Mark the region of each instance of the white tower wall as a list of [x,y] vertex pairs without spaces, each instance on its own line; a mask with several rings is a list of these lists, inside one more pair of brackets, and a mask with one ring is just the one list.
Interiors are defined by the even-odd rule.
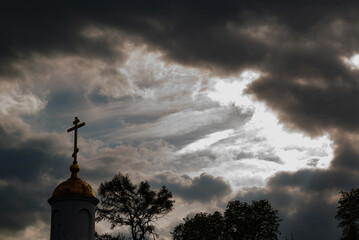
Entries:
[[60,196],[58,197],[53,197],[48,200],[52,208],[51,213],[51,235],[50,240],[94,240],[95,222],[95,208],[99,201],[97,198],[90,196]]

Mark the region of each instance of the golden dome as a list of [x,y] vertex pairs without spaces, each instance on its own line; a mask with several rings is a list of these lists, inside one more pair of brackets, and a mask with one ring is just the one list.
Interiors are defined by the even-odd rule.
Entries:
[[91,196],[96,197],[94,192],[91,186],[87,183],[79,178],[78,177],[77,173],[79,170],[79,166],[76,164],[72,164],[70,168],[70,169],[72,173],[70,178],[57,186],[52,195],[52,197],[65,196]]

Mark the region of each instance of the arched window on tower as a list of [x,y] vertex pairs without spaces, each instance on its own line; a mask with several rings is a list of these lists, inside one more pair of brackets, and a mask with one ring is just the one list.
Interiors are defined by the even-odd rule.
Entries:
[[61,238],[61,230],[62,226],[61,223],[61,219],[60,212],[57,210],[56,210],[52,212],[51,228],[51,239],[57,240],[58,239],[60,240]]
[[81,209],[78,214],[78,218],[77,220],[79,224],[78,235],[79,233],[78,238],[80,240],[86,240],[90,239],[91,231],[91,215],[88,209]]

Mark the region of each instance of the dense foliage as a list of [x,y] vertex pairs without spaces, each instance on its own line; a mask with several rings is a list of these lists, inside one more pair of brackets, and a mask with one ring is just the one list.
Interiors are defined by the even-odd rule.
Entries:
[[126,225],[130,227],[130,230],[133,240],[139,240],[156,239],[157,235],[155,231],[154,221],[165,215],[173,209],[172,193],[164,186],[158,191],[151,190],[147,181],[142,182],[138,185],[133,184],[128,176],[117,173],[111,181],[102,183],[99,188],[98,193],[101,204],[96,210],[97,216],[96,221],[106,220],[109,221],[112,229],[119,225]]
[[120,235],[116,236],[113,236],[107,233],[103,234],[98,234],[96,231],[95,234],[94,239],[97,240],[127,240],[125,236]]
[[359,221],[359,189],[353,189],[349,192],[345,192],[341,191],[341,197],[338,203],[338,207],[337,214],[335,217],[339,222],[338,228],[339,227],[343,228],[342,240],[359,239],[358,227]]
[[279,229],[279,223],[281,220],[278,216],[278,211],[273,209],[269,202],[265,200],[253,201],[251,205],[244,202],[236,201],[230,201],[223,215],[219,212],[215,212],[214,214],[200,213],[196,214],[192,219],[188,217],[184,219],[184,222],[175,227],[172,235],[174,240],[202,240],[200,239],[212,240],[278,240],[277,234],[280,234]]
[[201,212],[196,214],[193,218],[185,217],[187,218],[183,219],[185,223],[182,223],[175,227],[174,231],[172,234],[174,240],[199,240],[222,239],[223,231],[223,215],[219,212],[215,212],[211,214]]
[[280,234],[279,227],[279,223],[281,220],[278,216],[278,210],[274,210],[269,202],[265,200],[261,200],[259,201],[252,201],[252,206],[244,202],[236,201],[232,201],[228,203],[227,208],[224,214],[225,224],[225,228],[224,232],[227,240],[244,240],[248,239],[263,240],[278,240],[277,234]]

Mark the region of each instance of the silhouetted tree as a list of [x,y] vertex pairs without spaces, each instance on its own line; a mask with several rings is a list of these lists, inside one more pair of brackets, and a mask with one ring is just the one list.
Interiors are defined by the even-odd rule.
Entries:
[[95,233],[95,238],[93,239],[98,240],[127,240],[125,236],[123,236],[120,234],[117,236],[113,236],[107,233],[103,234],[98,234],[96,231]]
[[213,214],[201,213],[196,214],[192,219],[188,217],[184,219],[184,222],[175,227],[172,235],[174,240],[200,240],[204,239],[209,240],[278,240],[277,234],[280,234],[279,227],[279,223],[281,220],[278,216],[278,211],[273,209],[269,202],[265,200],[260,201],[252,201],[252,205],[238,201],[230,201],[227,206],[224,215],[218,212]]
[[225,223],[225,227],[224,231],[226,240],[245,240],[249,239],[258,240],[278,240],[277,234],[280,234],[279,227],[279,223],[282,219],[278,218],[278,210],[273,209],[270,203],[266,200],[252,201],[252,205],[238,201],[232,201],[228,203],[226,210],[224,214]]
[[165,215],[173,209],[172,193],[164,186],[158,191],[151,190],[147,181],[142,182],[138,185],[133,184],[127,174],[126,177],[119,172],[111,181],[102,183],[99,188],[98,193],[101,204],[96,210],[97,215],[96,220],[98,221],[105,220],[110,221],[112,229],[119,225],[125,225],[129,226],[133,240],[139,240],[156,239],[157,235],[153,224],[156,220]]
[[341,239],[345,240],[354,239],[359,239],[358,227],[359,221],[359,189],[353,189],[349,192],[340,191],[341,197],[338,203],[338,209],[335,218],[340,221],[338,227],[343,228],[343,235]]
[[182,223],[175,227],[173,232],[171,233],[174,240],[212,240],[210,239],[217,240],[222,239],[223,231],[223,223],[224,225],[223,217],[221,213],[216,211],[212,214],[204,213],[198,213],[192,218],[187,217],[183,219],[185,223]]

